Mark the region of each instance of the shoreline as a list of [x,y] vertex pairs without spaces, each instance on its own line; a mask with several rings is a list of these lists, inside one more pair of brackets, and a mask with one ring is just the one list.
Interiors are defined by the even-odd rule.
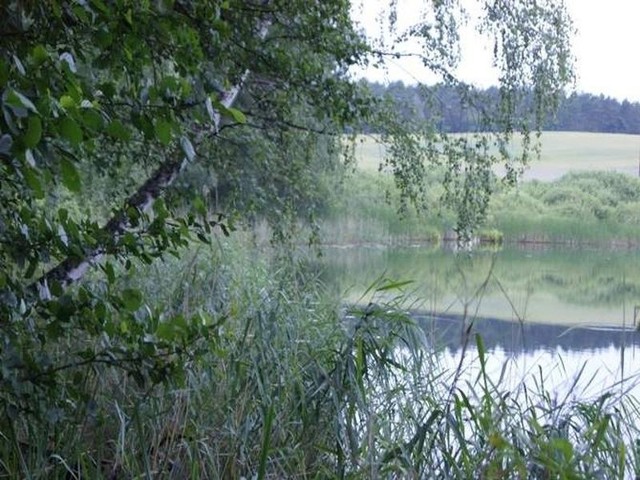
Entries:
[[613,239],[605,241],[571,239],[567,240],[557,239],[538,239],[534,238],[504,239],[500,242],[479,239],[475,239],[470,242],[470,247],[459,248],[456,237],[444,237],[438,240],[429,239],[411,238],[406,239],[401,236],[391,237],[386,241],[348,241],[342,242],[320,241],[319,245],[323,247],[334,248],[409,248],[442,247],[447,250],[457,250],[468,251],[493,249],[499,250],[506,246],[518,246],[533,250],[543,250],[548,247],[585,248],[620,250],[635,250],[640,249],[640,239],[634,241],[630,239]]

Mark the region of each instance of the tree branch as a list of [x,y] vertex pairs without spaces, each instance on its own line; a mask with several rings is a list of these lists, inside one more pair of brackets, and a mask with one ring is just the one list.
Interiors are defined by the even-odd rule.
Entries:
[[[142,186],[125,201],[124,205],[107,223],[101,230],[100,238],[111,238],[114,245],[132,224],[127,213],[131,207],[141,212],[148,211],[164,191],[173,183],[189,160],[178,148],[174,155],[164,161]],[[56,282],[63,290],[82,278],[90,267],[100,262],[107,252],[107,248],[104,242],[97,246],[86,250],[82,256],[69,257],[43,275],[36,281],[30,285],[28,293],[39,296],[42,300],[51,299],[49,286]],[[197,133],[194,143],[196,149],[206,137],[218,136],[221,127],[222,115],[218,110],[210,110],[211,122],[208,128],[203,129]],[[251,71],[247,69],[236,84],[220,95],[219,102],[224,108],[231,108]],[[258,34],[260,39],[265,39],[271,22],[265,20],[259,25]],[[270,0],[263,0],[262,5],[267,6]]]

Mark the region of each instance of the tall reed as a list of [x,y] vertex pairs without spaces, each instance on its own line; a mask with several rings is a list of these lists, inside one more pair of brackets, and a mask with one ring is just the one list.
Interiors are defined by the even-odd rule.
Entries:
[[528,478],[620,478],[638,471],[638,404],[634,398],[621,398],[606,392],[594,403],[554,400],[547,390],[543,371],[534,382],[515,387],[486,369],[488,356],[481,339],[467,331],[465,354],[455,369],[445,366],[438,344],[412,319],[406,299],[414,284],[379,278],[364,295],[359,307],[344,308],[324,293],[315,259],[297,251],[265,252],[246,241],[236,245],[226,240],[212,247],[195,248],[181,260],[170,260],[121,280],[153,294],[159,322],[171,322],[173,318],[198,318],[210,333],[183,346],[187,354],[165,382],[146,389],[124,371],[104,367],[85,372],[75,385],[87,391],[87,402],[67,424],[51,427],[15,421],[16,432],[3,431],[0,443],[0,475],[6,478]]

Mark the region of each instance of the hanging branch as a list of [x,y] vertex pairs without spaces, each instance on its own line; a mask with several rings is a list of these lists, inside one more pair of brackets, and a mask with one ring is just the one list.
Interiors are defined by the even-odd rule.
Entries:
[[[211,120],[209,127],[198,132],[194,141],[195,147],[185,136],[181,140],[181,144],[173,156],[164,161],[139,189],[126,199],[122,208],[114,214],[100,232],[100,238],[112,238],[114,245],[132,224],[127,212],[132,208],[140,212],[148,211],[165,190],[172,184],[187,164],[196,157],[195,151],[205,138],[213,137],[218,135],[222,119],[221,110],[228,109],[233,105],[250,73],[247,68],[236,84],[221,94],[218,100],[220,107],[215,109],[208,98],[207,107]],[[98,246],[87,249],[81,257],[69,257],[44,274],[30,286],[28,293],[37,294],[41,300],[51,299],[50,285],[57,283],[63,290],[82,278],[90,267],[100,262],[108,251],[104,243]],[[270,25],[269,21],[263,21],[258,31],[258,35],[261,40],[266,37]],[[261,3],[265,6],[270,2],[266,0]]]

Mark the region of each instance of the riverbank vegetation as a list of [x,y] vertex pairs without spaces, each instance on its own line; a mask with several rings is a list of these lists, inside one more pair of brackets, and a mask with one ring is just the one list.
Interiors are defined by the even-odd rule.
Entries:
[[[543,133],[541,145],[544,159],[531,164],[531,172],[523,174],[527,179],[515,187],[502,184],[496,176],[492,187],[494,191],[484,221],[476,233],[476,238],[486,243],[498,244],[502,242],[582,244],[595,244],[617,246],[624,248],[637,246],[640,235],[640,178],[627,172],[637,170],[637,136],[561,133]],[[391,176],[370,168],[384,155],[385,147],[376,143],[375,139],[369,139],[356,146],[356,167],[351,179],[338,193],[333,201],[331,213],[324,228],[328,232],[327,241],[339,244],[376,243],[405,245],[455,240],[456,214],[442,199],[447,195],[443,185],[444,170],[433,169],[426,178],[427,190],[421,210],[409,209],[403,217],[396,214],[397,197]],[[597,145],[602,157],[600,163],[593,158],[592,145]],[[610,147],[609,153],[601,153],[605,145]],[[386,202],[379,192],[387,192]],[[548,145],[552,153],[545,153]]]
[[[514,387],[513,381],[488,372],[482,340],[469,335],[464,342],[463,363],[457,369],[441,363],[438,346],[431,344],[428,336],[403,309],[404,284],[383,279],[371,285],[361,307],[342,311],[319,285],[315,261],[296,247],[280,252],[252,244],[251,235],[238,234],[233,240],[222,238],[211,246],[193,245],[189,254],[117,275],[116,287],[139,291],[154,304],[130,305],[130,321],[118,326],[135,330],[143,345],[160,353],[149,375],[169,376],[170,380],[153,386],[153,378],[139,378],[136,369],[126,369],[126,359],[95,355],[93,369],[77,375],[78,355],[71,347],[52,353],[56,363],[67,367],[56,371],[56,382],[62,396],[91,391],[89,400],[76,399],[69,411],[47,410],[51,427],[15,420],[12,430],[4,430],[0,451],[2,474],[10,479],[27,470],[33,478],[126,478],[134,475],[167,478],[237,478],[250,475],[261,477],[370,478],[391,476],[469,478],[480,472],[488,478],[514,474],[529,478],[570,475],[580,478],[619,478],[640,467],[633,441],[639,433],[635,428],[640,410],[634,400],[610,391],[596,398],[555,398],[547,391],[543,372]],[[61,335],[61,341],[77,349],[78,339]],[[170,354],[163,349],[180,338],[179,349]],[[66,418],[63,424],[56,423],[56,415]]]

